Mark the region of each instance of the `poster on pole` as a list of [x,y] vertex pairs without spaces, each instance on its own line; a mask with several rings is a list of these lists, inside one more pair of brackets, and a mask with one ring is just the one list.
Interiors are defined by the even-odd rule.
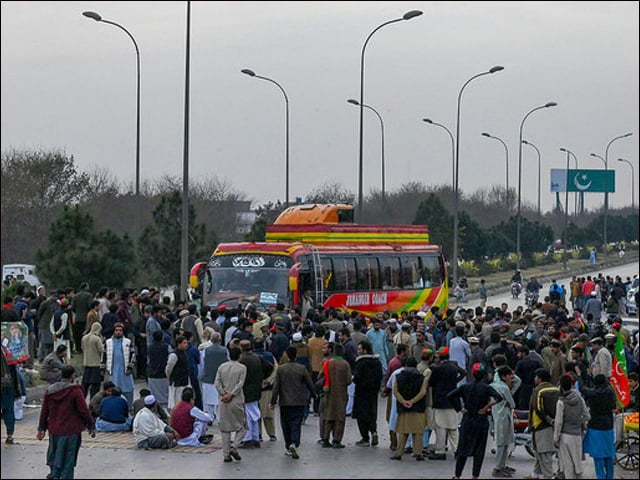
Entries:
[[615,193],[615,170],[575,169],[551,169],[550,174],[550,192],[602,192]]
[[22,322],[2,322],[0,331],[2,340],[1,343],[3,352],[9,365],[17,364],[25,361],[30,358],[28,351],[28,327]]

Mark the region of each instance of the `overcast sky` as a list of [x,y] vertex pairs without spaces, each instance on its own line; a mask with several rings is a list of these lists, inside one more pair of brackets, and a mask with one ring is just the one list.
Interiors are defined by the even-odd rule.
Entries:
[[[633,131],[633,136],[613,142],[609,150],[609,168],[616,171],[616,192],[610,198],[612,208],[631,204],[631,166],[616,160],[623,157],[634,165],[636,206],[638,199],[639,109],[639,3],[635,1],[599,2],[191,2],[190,178],[219,176],[257,202],[285,199],[285,100],[275,84],[240,74],[244,67],[277,81],[288,94],[290,113],[290,201],[327,182],[339,182],[358,196],[359,109],[346,101],[360,96],[360,55],[367,36],[379,25],[417,8],[424,15],[386,26],[375,33],[366,47],[364,101],[382,115],[385,129],[386,189],[389,193],[408,181],[423,181],[427,186],[452,183],[452,147],[446,130],[422,121],[425,116],[448,127],[455,136],[457,100],[462,85],[471,77],[500,64],[505,70],[475,79],[463,90],[460,120],[460,189],[466,193],[506,183],[505,149],[499,141],[481,136],[482,131],[501,138],[509,148],[509,187],[518,189],[518,130],[527,111],[554,100],[559,106],[535,111],[525,122],[523,138],[538,146],[542,157],[542,209],[551,209],[554,198],[549,186],[549,170],[567,165],[562,146],[576,154],[580,168],[603,168],[603,163],[589,153],[605,156],[606,145],[615,137]],[[186,21],[187,2],[1,2],[1,149],[64,149],[82,170],[106,169],[133,189],[135,174],[136,65],[134,44],[120,28],[83,17],[82,11],[94,11],[126,28],[136,38],[141,54],[141,176],[143,183],[167,174],[181,178],[183,169]],[[372,111],[364,109],[364,194],[381,187],[381,133],[379,120]],[[537,205],[538,160],[535,149],[523,145],[522,202]],[[590,210],[603,204],[603,194],[586,194],[585,203]]]

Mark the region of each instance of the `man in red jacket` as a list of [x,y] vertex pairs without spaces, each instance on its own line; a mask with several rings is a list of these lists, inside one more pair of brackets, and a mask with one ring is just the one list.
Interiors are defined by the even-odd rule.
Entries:
[[75,370],[72,365],[65,365],[61,370],[62,376],[60,381],[54,383],[47,388],[42,407],[39,421],[37,437],[40,441],[44,439],[45,433],[49,429],[49,445],[47,453],[47,464],[50,468],[50,474],[45,478],[58,478],[73,479],[77,459],[81,444],[81,433],[86,427],[89,431],[91,437],[95,437],[95,426],[93,418],[87,406],[81,385],[74,384]]

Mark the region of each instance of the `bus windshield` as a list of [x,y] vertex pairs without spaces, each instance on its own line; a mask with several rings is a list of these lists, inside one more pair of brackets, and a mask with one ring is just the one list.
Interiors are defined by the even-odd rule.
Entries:
[[213,257],[209,263],[204,288],[204,304],[215,306],[219,304],[236,300],[239,304],[251,297],[253,302],[259,302],[266,306],[274,305],[279,302],[287,304],[289,269],[293,263],[291,258],[285,256],[267,255],[227,255]]

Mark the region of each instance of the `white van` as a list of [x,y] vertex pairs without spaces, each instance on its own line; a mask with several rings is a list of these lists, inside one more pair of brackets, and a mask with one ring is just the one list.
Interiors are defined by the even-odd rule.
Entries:
[[33,286],[36,287],[41,284],[35,273],[35,266],[26,264],[8,264],[2,266],[2,276],[3,280],[10,280],[15,279],[19,281],[26,281]]

